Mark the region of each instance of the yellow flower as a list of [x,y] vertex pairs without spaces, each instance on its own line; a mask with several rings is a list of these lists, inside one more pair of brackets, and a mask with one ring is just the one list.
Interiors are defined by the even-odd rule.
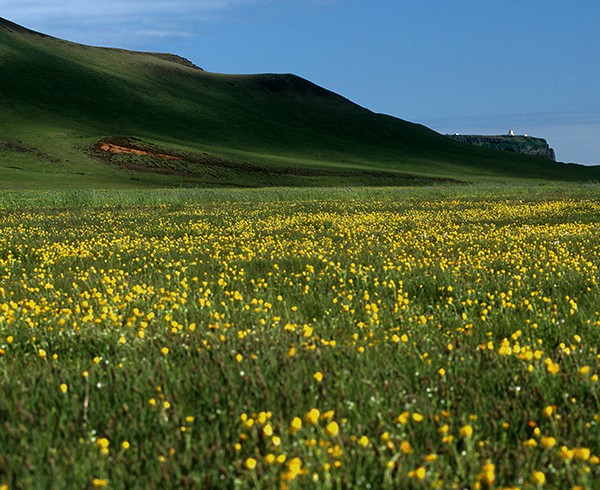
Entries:
[[105,456],[109,454],[109,450],[110,442],[107,438],[99,438],[97,441],[97,445],[100,449],[100,452]]
[[408,473],[409,478],[414,478],[420,480],[424,479],[426,475],[426,469],[423,467],[419,467],[418,469],[412,470]]
[[508,340],[508,339],[504,338],[502,341],[501,345],[497,352],[499,355],[504,356],[508,356],[512,354],[512,349]]
[[321,415],[321,420],[332,420],[335,415],[335,411],[333,410],[328,410]]
[[323,373],[319,371],[318,371],[313,374],[313,380],[314,378],[317,382],[321,382],[323,379]]
[[325,426],[325,431],[329,436],[334,437],[339,433],[339,427],[337,423],[338,422],[332,421]]
[[412,416],[413,420],[418,423],[420,423],[424,420],[424,416],[422,414],[418,413],[414,413]]
[[547,449],[552,447],[556,445],[557,442],[555,438],[550,436],[543,436],[541,439],[541,443],[543,447]]
[[305,418],[306,422],[313,425],[318,423],[320,417],[320,413],[318,409],[314,408],[313,408],[306,413]]
[[106,479],[93,478],[92,483],[93,487],[98,488],[104,487],[108,485],[108,480]]
[[409,441],[401,441],[400,444],[400,449],[403,454],[411,454],[413,451],[413,449]]
[[558,363],[553,362],[550,358],[547,358],[544,363],[545,363],[547,371],[551,374],[555,375],[556,374],[560,371],[560,367]]
[[122,449],[127,450],[130,448],[130,444],[127,440],[123,440],[125,441],[122,441],[121,446]]
[[591,369],[591,367],[587,365],[583,366],[579,369],[579,375],[582,377],[587,376],[589,373]]
[[62,383],[61,385],[60,383],[59,390],[64,394],[66,394],[68,391],[68,385],[64,383]]
[[169,349],[166,347],[162,347],[160,351],[162,355],[167,355],[169,353]]
[[263,432],[267,437],[271,437],[273,434],[273,429],[270,423],[267,423],[263,428]]
[[369,440],[367,436],[363,435],[358,440],[358,444],[365,448],[368,447],[369,443]]
[[459,429],[459,435],[464,438],[469,438],[472,436],[473,432],[473,430],[472,426],[469,425],[465,425]]
[[256,468],[257,463],[256,459],[252,458],[247,458],[244,464],[246,468],[252,470]]
[[546,406],[543,410],[543,415],[548,418],[551,417],[555,409],[553,406]]
[[294,417],[290,424],[289,428],[289,432],[292,434],[296,432],[302,428],[302,420],[298,417]]
[[574,458],[577,459],[583,460],[587,460],[591,457],[591,453],[590,449],[586,448],[574,448]]
[[43,349],[39,349],[38,352],[38,356],[42,359],[46,359],[47,357],[47,352]]
[[540,471],[534,471],[531,476],[534,483],[538,485],[544,485],[546,482],[546,477],[544,473]]
[[561,459],[568,460],[572,459],[574,456],[574,450],[570,449],[566,446],[562,445],[564,446],[561,446],[558,452],[558,454]]
[[290,459],[288,463],[288,472],[294,476],[290,479],[292,479],[303,472],[302,468],[302,464],[303,464],[301,459],[297,457]]
[[106,438],[98,438],[96,442],[97,446],[101,448],[108,448],[110,445],[110,441]]
[[492,486],[495,482],[495,465],[489,462],[483,465],[480,472],[478,476],[478,481],[483,484],[488,486]]

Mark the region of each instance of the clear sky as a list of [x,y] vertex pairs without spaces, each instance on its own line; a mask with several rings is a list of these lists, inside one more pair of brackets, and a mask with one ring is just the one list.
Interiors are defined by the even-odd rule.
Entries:
[[80,43],[180,54],[207,70],[226,73],[292,72],[334,91],[369,109],[427,125],[441,133],[504,134],[509,130],[547,139],[561,161],[600,165],[600,0],[323,0],[0,0],[0,15],[32,29]]

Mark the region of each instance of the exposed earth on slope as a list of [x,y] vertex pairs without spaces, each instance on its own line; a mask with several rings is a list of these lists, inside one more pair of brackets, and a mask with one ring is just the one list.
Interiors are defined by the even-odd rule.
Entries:
[[203,152],[191,152],[170,150],[134,137],[124,137],[109,137],[99,141],[92,147],[92,154],[105,163],[118,166],[125,169],[160,174],[205,179],[224,182],[233,175],[253,174],[258,185],[273,185],[273,181],[285,183],[287,179],[300,177],[309,180],[317,178],[358,178],[387,179],[380,185],[420,185],[440,183],[462,183],[455,179],[423,176],[391,171],[377,171],[367,168],[320,167],[306,168],[252,162],[228,160]]
[[103,151],[110,153],[117,154],[129,154],[151,156],[157,157],[165,159],[177,160],[181,160],[183,158],[172,155],[158,153],[154,153],[147,150],[143,150],[135,148],[120,145],[108,142],[100,143],[99,149]]

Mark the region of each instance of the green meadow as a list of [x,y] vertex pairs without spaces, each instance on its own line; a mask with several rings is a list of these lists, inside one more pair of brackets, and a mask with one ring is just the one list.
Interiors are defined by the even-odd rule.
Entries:
[[452,186],[401,188],[209,190],[5,192],[0,200],[0,489],[57,488],[596,488],[600,477],[599,288],[598,284],[600,193],[596,185],[547,186]]

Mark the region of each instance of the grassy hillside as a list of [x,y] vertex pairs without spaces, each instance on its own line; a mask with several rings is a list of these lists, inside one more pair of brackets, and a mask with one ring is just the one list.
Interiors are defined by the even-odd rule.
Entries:
[[[206,72],[175,56],[82,46],[35,33],[0,18],[0,168],[3,187],[62,187],[187,185],[224,186],[385,184],[390,185],[420,184],[435,179],[475,180],[538,179],[590,180],[600,177],[598,169],[554,164],[543,159],[494,152],[455,142],[422,126],[372,112],[295,75],[266,74],[249,76],[224,75]],[[137,152],[111,153],[102,150],[102,142]]]

